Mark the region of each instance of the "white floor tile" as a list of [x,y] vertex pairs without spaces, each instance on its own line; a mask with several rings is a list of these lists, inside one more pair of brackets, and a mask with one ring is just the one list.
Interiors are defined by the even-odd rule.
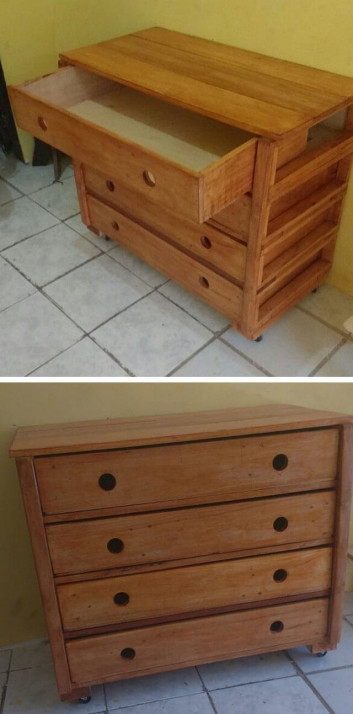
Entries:
[[127,377],[128,375],[117,363],[88,337],[80,341],[58,356],[32,373],[31,377],[114,377]]
[[53,227],[21,242],[3,252],[4,256],[17,268],[36,285],[41,287],[83,263],[100,254],[99,250],[90,243],[67,226],[61,223]]
[[23,197],[0,207],[0,223],[1,227],[0,236],[0,251],[14,244],[23,239],[36,234],[58,223],[58,219],[26,197]]
[[98,236],[85,226],[86,225],[82,222],[80,214],[78,214],[64,222],[71,228],[79,233],[93,244],[97,246],[101,251],[106,252],[112,250],[116,245],[116,243],[103,235]]
[[105,685],[108,709],[128,707],[139,704],[176,697],[181,697],[187,694],[193,694],[202,692],[203,687],[195,668],[188,668],[186,669],[176,670],[142,677],[114,682]]
[[315,316],[321,319],[330,325],[344,331],[343,324],[353,313],[353,297],[346,294],[331,285],[326,284],[318,288],[317,292],[310,294],[300,302],[300,306]]
[[353,624],[353,615],[349,615],[345,617],[347,617],[347,619],[352,626]]
[[5,649],[0,651],[0,672],[2,673],[6,672],[9,666],[11,654],[11,649]]
[[[52,666],[48,665],[44,667],[14,671],[10,673],[4,707],[3,714],[74,714],[77,710],[77,702],[60,702]],[[83,706],[85,714],[93,714],[105,710],[104,693],[103,686],[92,688],[92,700]]]
[[165,376],[179,364],[208,341],[212,334],[208,330],[163,297],[157,294],[153,294],[128,309],[94,332],[92,336],[98,343],[116,357],[123,366],[128,369],[136,376]]
[[202,323],[208,328],[214,332],[219,332],[229,325],[229,320],[225,317],[209,306],[200,299],[189,293],[183,288],[172,281],[170,281],[158,290],[159,292],[169,298],[179,306]]
[[302,647],[289,650],[290,654],[296,663],[305,673],[325,670],[353,664],[353,629],[347,622],[343,621],[341,639],[336,650],[328,651],[324,657],[317,657],[310,652],[306,647]]
[[0,376],[24,376],[79,340],[82,334],[79,329],[42,295],[37,293],[0,312]]
[[132,253],[125,249],[123,246],[115,245],[109,255],[142,280],[152,287],[155,288],[164,284],[168,279],[167,277],[152,267]]
[[59,219],[64,220],[73,216],[79,212],[79,207],[74,176],[63,181],[53,183],[53,184],[30,194],[31,199],[49,211]]
[[322,697],[336,714],[347,714],[352,711],[353,701],[353,667],[324,673],[318,673],[308,676],[309,680],[314,686]]
[[151,288],[132,274],[119,264],[106,255],[102,255],[94,260],[80,267],[46,287],[45,291],[64,311],[69,316],[86,331],[91,331],[96,327],[150,292]]
[[52,659],[50,647],[48,640],[38,640],[34,642],[25,643],[13,649],[11,664],[11,671],[15,670],[26,669],[33,667],[45,667],[52,664]]
[[36,292],[36,288],[22,276],[18,273],[19,272],[0,257],[0,311],[10,306]]
[[[50,163],[44,166],[34,166],[17,161],[14,156],[10,156],[3,157],[0,163],[0,175],[20,191],[25,194],[29,194],[42,188],[51,185],[55,180],[53,163]],[[63,157],[62,162],[62,169],[61,180],[72,176],[72,167],[67,157]]]
[[315,373],[314,377],[353,377],[353,342],[349,341],[339,348],[329,360]]
[[[123,714],[215,714],[206,693],[200,694],[188,695],[181,697],[143,704],[121,709],[119,707],[119,711]],[[110,709],[109,712],[114,712],[114,709]]]
[[223,334],[222,339],[238,349],[246,356],[251,359],[274,376],[308,376],[318,365],[342,340],[341,336],[312,317],[297,309],[293,308],[276,323],[265,332],[261,343],[247,340],[232,329]]
[[0,205],[2,205],[18,198],[22,195],[12,186],[1,179],[0,180]]
[[229,347],[220,341],[216,340],[208,345],[179,369],[174,372],[172,376],[179,377],[246,377],[250,376],[264,377],[264,372],[259,370]]
[[276,652],[230,660],[203,665],[197,668],[207,689],[212,690],[265,680],[292,676],[296,674],[295,670],[293,666],[282,652]]
[[218,714],[327,714],[327,710],[301,678],[297,677],[289,678],[243,685],[211,692],[211,697],[215,705]]
[[353,591],[348,591],[350,592],[345,592],[344,597],[344,606],[343,610],[344,614],[352,614],[353,616]]

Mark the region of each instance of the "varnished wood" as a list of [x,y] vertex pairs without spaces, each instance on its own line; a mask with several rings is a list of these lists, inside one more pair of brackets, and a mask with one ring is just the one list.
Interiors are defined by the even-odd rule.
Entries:
[[19,429],[10,452],[16,456],[61,699],[68,700],[90,695],[90,685],[235,657],[308,644],[313,652],[336,647],[340,635],[353,457],[353,417],[283,405],[263,407],[158,417],[23,428]]

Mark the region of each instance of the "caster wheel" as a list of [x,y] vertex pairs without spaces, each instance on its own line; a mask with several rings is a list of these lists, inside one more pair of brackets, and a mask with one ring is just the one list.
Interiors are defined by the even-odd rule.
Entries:
[[91,696],[83,696],[78,699],[78,703],[86,704],[87,703],[91,701]]
[[327,653],[327,651],[322,652],[316,653],[316,657],[324,657]]
[[263,339],[263,335],[258,336],[254,341],[257,342],[261,342]]
[[318,288],[316,288],[311,291],[313,294],[317,293]]

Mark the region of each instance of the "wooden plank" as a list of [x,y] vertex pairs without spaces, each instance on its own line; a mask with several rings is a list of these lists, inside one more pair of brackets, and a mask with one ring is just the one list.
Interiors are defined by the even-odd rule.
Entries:
[[[315,537],[321,537],[323,545],[332,538],[335,495],[333,491],[320,491],[307,494],[264,499],[259,513],[259,503],[255,500],[153,513],[51,525],[47,526],[46,530],[53,569],[56,574],[66,574],[145,563],[172,561],[176,559],[185,559],[186,565],[188,558],[216,553],[234,553],[238,550],[297,542],[310,538],[315,530]],[[256,528],[248,527],[256,522]]]
[[333,588],[330,603],[329,626],[327,639],[331,648],[337,646],[340,636],[343,612],[343,600],[344,596],[348,541],[352,490],[353,458],[353,425],[342,425],[341,433],[340,474],[337,494],[336,513],[336,525],[335,542],[333,558],[333,567],[332,582]]
[[[70,641],[66,645],[72,678],[76,683],[101,682],[187,666],[231,658],[259,651],[279,650],[294,646],[307,644],[324,636],[327,626],[327,599],[316,599],[304,602],[208,617],[168,624],[97,636],[93,638],[88,637]],[[130,648],[134,651],[131,659],[123,657],[120,653],[126,648]],[[272,631],[271,627],[275,621],[283,624]]]
[[309,179],[316,174],[333,164],[337,163],[342,159],[353,153],[353,138],[352,134],[343,132],[333,139],[315,149],[309,151],[290,162],[280,169],[277,174],[275,183],[271,190],[271,202],[279,199],[282,195],[287,193],[294,188],[300,183]]
[[177,615],[191,616],[195,612],[230,606],[234,609],[239,605],[246,603],[250,606],[270,598],[285,598],[292,595],[310,593],[315,597],[315,592],[331,588],[331,547],[233,560],[169,570],[66,584],[56,587],[64,630],[69,631],[117,624],[132,623],[137,624],[138,620],[153,620],[156,616],[173,618]]
[[61,696],[67,698],[73,689],[68,666],[56,593],[52,577],[51,562],[47,544],[45,530],[43,524],[39,496],[34,472],[32,458],[17,458],[16,463],[22,494],[33,552],[45,617],[49,635],[58,689]]
[[[326,429],[281,434],[174,445],[119,450],[57,457],[53,456],[36,458],[35,466],[42,507],[45,514],[87,511],[91,509],[122,507],[144,507],[149,510],[183,505],[249,498],[301,491],[334,487],[337,467],[338,429]],[[276,470],[273,462],[277,454],[284,454],[288,464],[280,471]],[[113,487],[106,491],[101,485],[101,475],[109,473]]]
[[238,198],[227,207],[212,217],[207,224],[220,229],[247,244],[248,239],[252,200],[250,194],[246,194]]
[[200,222],[206,221],[244,194],[252,190],[253,184],[254,166],[257,147],[257,140],[252,140],[242,147],[235,150],[204,170],[202,180],[202,199],[199,218]]
[[247,256],[241,315],[241,332],[250,339],[256,338],[257,306],[257,292],[260,281],[261,267],[260,258],[264,239],[266,235],[270,208],[270,191],[275,178],[278,151],[275,143],[271,143],[265,140],[259,140],[255,168],[254,182],[252,196],[252,210],[250,218],[249,235],[247,250]]
[[297,429],[325,427],[353,421],[353,417],[345,414],[307,408],[285,404],[259,406],[176,414],[168,414],[145,417],[136,417],[41,425],[17,428],[10,450],[10,455],[15,456],[55,454],[112,449],[152,444],[212,439],[271,432],[279,430],[284,432]]
[[99,230],[118,242],[150,264],[198,296],[213,307],[222,313],[229,316],[234,324],[238,324],[241,306],[242,294],[241,288],[229,278],[218,273],[208,263],[199,261],[182,251],[165,238],[161,238],[151,231],[136,223],[123,214],[92,197],[88,197],[88,206],[91,223]]
[[337,166],[332,165],[297,186],[287,193],[282,195],[278,200],[271,202],[270,215],[270,222],[283,213],[295,205],[320,188],[329,183],[337,179]]

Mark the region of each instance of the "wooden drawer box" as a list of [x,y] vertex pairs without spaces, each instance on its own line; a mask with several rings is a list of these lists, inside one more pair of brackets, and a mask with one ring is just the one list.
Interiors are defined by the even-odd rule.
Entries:
[[60,698],[69,700],[89,697],[91,684],[305,644],[315,652],[336,648],[340,635],[349,518],[353,451],[351,417],[282,405],[159,417],[19,428],[10,451],[16,458],[50,639]]
[[116,240],[229,318],[234,328],[253,340],[310,291],[323,282],[331,266],[353,149],[353,79],[268,57],[161,28],[152,28],[126,36],[63,53],[59,72],[8,89],[18,126],[73,157],[82,219],[87,226]]
[[43,512],[48,515],[92,510],[100,508],[118,508],[124,511],[150,510],[219,501],[223,501],[334,487],[336,482],[339,435],[338,429],[329,428],[323,430],[299,431],[290,433],[208,441],[196,441],[191,444],[157,446],[61,456],[39,457],[34,460]]

